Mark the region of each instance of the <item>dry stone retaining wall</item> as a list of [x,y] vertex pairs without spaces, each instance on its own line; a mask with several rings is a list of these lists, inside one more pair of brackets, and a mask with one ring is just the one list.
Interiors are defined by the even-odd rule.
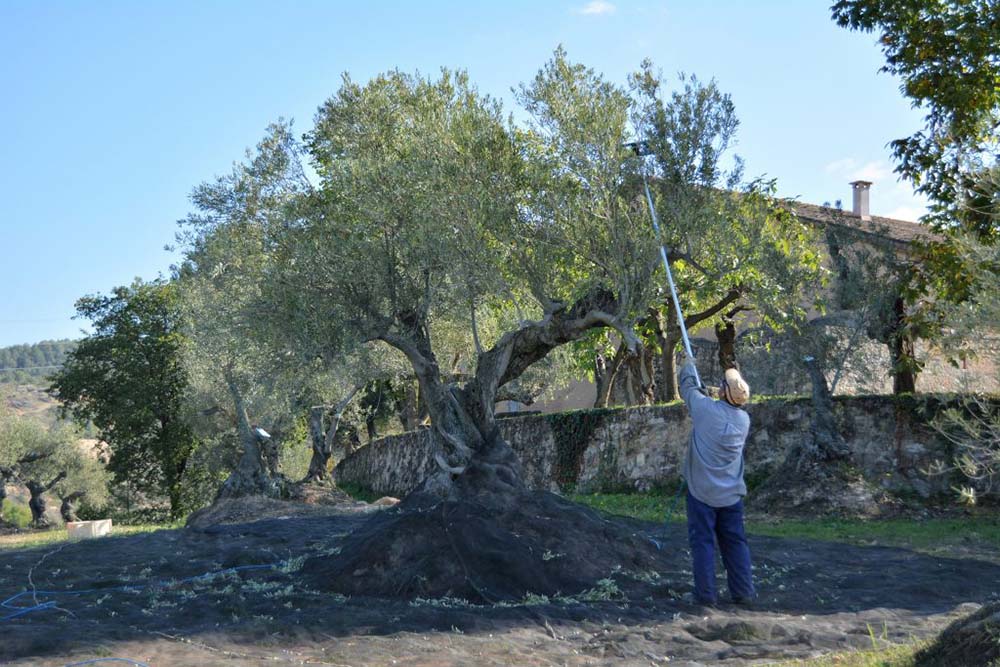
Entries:
[[[676,485],[691,426],[683,404],[619,409],[591,410],[533,415],[500,420],[500,431],[521,458],[529,487],[557,491],[643,491]],[[941,405],[932,397],[913,399],[876,396],[835,398],[835,411],[840,429],[852,451],[854,464],[872,481],[893,492],[914,493],[924,497],[947,492],[953,481],[943,476],[929,476],[924,472],[933,461],[951,459],[947,445],[926,425],[926,415]],[[380,494],[402,496],[417,486],[432,468],[430,429],[425,429],[377,440],[338,464],[335,472],[338,483],[354,484]],[[767,401],[750,405],[751,433],[745,450],[747,482],[759,481],[784,460],[785,454],[794,443],[809,437],[811,403],[805,399]]]

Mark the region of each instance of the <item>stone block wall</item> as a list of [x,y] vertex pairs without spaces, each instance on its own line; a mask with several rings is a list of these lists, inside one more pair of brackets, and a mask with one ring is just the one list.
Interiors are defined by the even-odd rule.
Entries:
[[[501,432],[521,458],[528,484],[535,489],[588,492],[639,491],[676,486],[691,426],[683,405],[580,411],[524,416],[500,420]],[[873,397],[836,397],[835,409],[840,429],[853,453],[854,464],[872,481],[893,492],[918,494],[924,497],[947,492],[954,480],[941,476],[929,476],[925,471],[934,460],[950,460],[949,447],[928,427],[926,415],[941,405],[932,397],[913,398]],[[335,475],[338,483],[352,483],[384,495],[402,496],[417,486],[433,467],[430,429],[424,429],[375,441],[338,464]],[[807,399],[767,401],[750,405],[751,431],[745,451],[746,476],[751,486],[779,465],[792,445],[809,435],[811,404]]]

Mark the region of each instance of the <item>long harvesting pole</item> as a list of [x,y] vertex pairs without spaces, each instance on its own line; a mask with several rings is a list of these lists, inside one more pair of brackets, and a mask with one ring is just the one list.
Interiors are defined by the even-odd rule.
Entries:
[[[693,360],[694,356],[676,290],[665,247],[662,241],[662,235],[645,172],[643,178],[644,189],[659,247],[662,260],[666,273],[673,303],[676,310],[679,325],[685,350],[689,358]],[[693,369],[698,386],[702,386],[696,365]]]

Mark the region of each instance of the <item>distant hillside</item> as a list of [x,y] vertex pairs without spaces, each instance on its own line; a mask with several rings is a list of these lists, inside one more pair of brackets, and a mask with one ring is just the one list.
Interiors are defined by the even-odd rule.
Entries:
[[15,383],[0,383],[0,400],[16,414],[49,425],[56,420],[59,404],[57,400],[48,394],[39,386],[31,384]]
[[33,344],[26,344],[0,348],[0,384],[20,384],[47,385],[46,378],[54,372],[63,364],[67,354],[75,348],[77,341],[68,340],[44,341]]

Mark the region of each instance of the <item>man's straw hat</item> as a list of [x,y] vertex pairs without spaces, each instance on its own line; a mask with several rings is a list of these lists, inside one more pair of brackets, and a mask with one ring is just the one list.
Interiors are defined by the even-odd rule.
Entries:
[[750,395],[750,388],[737,369],[727,369],[724,374],[723,391],[726,398],[734,405],[741,406],[748,402]]

